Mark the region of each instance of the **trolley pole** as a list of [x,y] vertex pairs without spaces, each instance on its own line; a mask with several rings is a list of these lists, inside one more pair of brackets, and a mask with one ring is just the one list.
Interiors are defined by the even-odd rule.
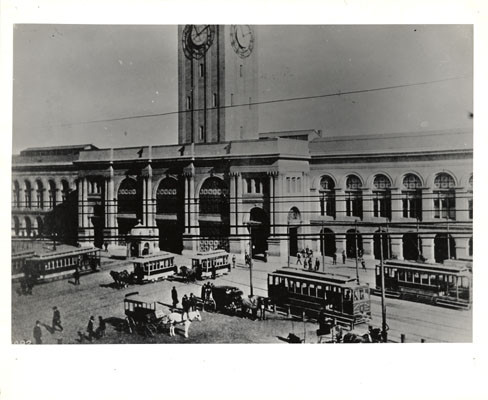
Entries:
[[[385,279],[384,274],[383,251],[383,241],[381,237],[380,244],[380,263],[381,285],[381,295],[382,317],[382,334],[383,342],[387,343],[387,332],[386,315],[385,292]],[[380,231],[381,233],[381,226]]]
[[355,230],[354,234],[355,240],[355,261],[356,273],[357,283],[359,284],[360,282],[359,277],[358,258],[358,251],[357,232],[357,220],[355,220]]

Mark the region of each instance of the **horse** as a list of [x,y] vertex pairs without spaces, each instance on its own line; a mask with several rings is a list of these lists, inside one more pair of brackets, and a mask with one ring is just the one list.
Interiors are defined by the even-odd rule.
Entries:
[[379,328],[375,328],[369,327],[368,332],[362,335],[356,334],[352,332],[346,333],[343,338],[343,343],[378,343],[382,342],[381,330]]
[[188,332],[192,321],[196,320],[201,322],[202,318],[200,313],[197,309],[196,311],[189,311],[187,317],[185,314],[185,319],[183,314],[175,312],[170,313],[167,317],[169,322],[170,326],[169,332],[170,336],[175,336],[175,324],[184,324],[184,334],[185,338],[188,338]]
[[253,295],[254,296],[249,295],[248,297],[242,297],[241,304],[241,310],[243,315],[246,316],[249,310],[251,310],[253,318],[257,318],[257,314],[259,307],[260,302],[259,301],[259,296]]

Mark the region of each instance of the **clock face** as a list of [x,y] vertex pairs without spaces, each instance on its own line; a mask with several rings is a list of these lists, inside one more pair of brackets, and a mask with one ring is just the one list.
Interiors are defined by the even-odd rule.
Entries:
[[215,36],[215,26],[211,25],[186,25],[183,31],[182,38],[182,44],[184,52],[187,58],[199,59],[203,57],[212,44]]
[[232,25],[230,32],[231,44],[237,54],[242,58],[248,57],[251,53],[253,49],[254,43],[254,34],[251,26],[247,25]]

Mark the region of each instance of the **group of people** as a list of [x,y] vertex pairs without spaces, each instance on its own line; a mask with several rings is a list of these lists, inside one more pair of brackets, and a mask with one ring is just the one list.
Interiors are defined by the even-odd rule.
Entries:
[[303,265],[304,268],[308,268],[309,270],[313,270],[318,271],[320,268],[320,261],[318,257],[316,257],[315,262],[314,264],[313,261],[313,250],[312,250],[307,247],[306,249],[303,249],[297,253],[297,264]]
[[[197,304],[198,300],[197,300],[196,296],[194,296],[192,292],[189,297],[185,294],[182,298],[182,300],[183,318],[186,314],[187,318],[190,311],[196,311],[197,309]],[[171,292],[172,296],[172,304],[174,309],[176,309],[178,305],[179,301],[178,297],[178,293],[175,286],[174,285]]]
[[[104,319],[100,316],[99,317],[98,326],[95,330],[95,316],[90,316],[88,324],[86,330],[87,333],[86,338],[91,342],[95,338],[100,338],[105,336],[106,327],[106,323]],[[54,333],[58,330],[63,333],[64,329],[61,320],[61,312],[55,305],[53,308],[52,324],[51,327],[45,325],[48,330],[52,333]],[[33,329],[33,336],[36,344],[42,344],[42,334],[41,323],[38,319]],[[86,337],[79,332],[80,339]]]

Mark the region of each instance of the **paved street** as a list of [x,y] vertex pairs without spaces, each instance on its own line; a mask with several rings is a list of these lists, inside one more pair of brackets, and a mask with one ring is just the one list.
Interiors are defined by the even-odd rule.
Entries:
[[[202,313],[203,321],[193,323],[190,328],[190,336],[187,340],[177,329],[177,336],[173,338],[164,333],[148,338],[135,334],[131,335],[117,330],[117,326],[124,319],[123,299],[126,293],[137,291],[142,295],[150,297],[169,305],[171,301],[170,291],[173,285],[178,291],[180,302],[183,295],[193,293],[199,297],[202,281],[195,284],[165,281],[120,289],[114,289],[109,273],[111,269],[122,270],[131,267],[127,261],[108,260],[104,257],[101,272],[81,277],[81,286],[74,286],[69,279],[34,286],[33,295],[22,296],[17,293],[18,284],[12,284],[12,341],[32,340],[32,330],[37,319],[42,322],[43,343],[81,343],[78,332],[85,333],[89,316],[108,318],[106,337],[95,342],[100,343],[282,343],[289,333],[295,333],[309,343],[316,343],[316,323],[288,320],[285,315],[268,313],[269,320],[258,321],[208,312]],[[387,299],[387,309],[390,340],[400,342],[400,334],[406,334],[406,342],[419,342],[424,339],[428,342],[470,342],[472,338],[471,311],[452,310],[419,303]],[[266,295],[266,275],[277,268],[279,264],[254,261],[253,276],[254,294]],[[245,293],[249,294],[249,269],[239,265],[232,272],[217,279],[214,284],[227,284],[240,287]],[[51,332],[52,306],[57,306],[61,312],[63,332]],[[355,275],[354,260],[348,260],[345,266],[326,266],[327,270],[349,275]],[[373,325],[381,325],[381,297],[372,296]],[[373,285],[374,273],[374,261],[369,261],[366,270],[360,270],[360,279]],[[189,265],[188,259],[182,256],[176,256],[177,265]]]

